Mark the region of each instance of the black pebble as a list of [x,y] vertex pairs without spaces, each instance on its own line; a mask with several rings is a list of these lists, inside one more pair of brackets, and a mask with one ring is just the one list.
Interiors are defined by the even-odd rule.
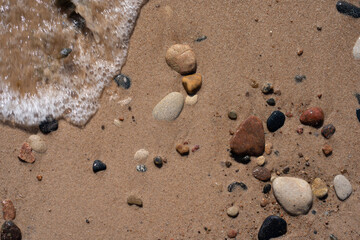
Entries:
[[228,188],[228,192],[233,192],[237,187],[241,187],[243,190],[247,190],[248,189],[246,185],[244,183],[240,182],[234,182],[230,184],[229,184]]
[[360,94],[359,93],[355,93],[355,97],[356,97],[359,104],[360,104]]
[[336,8],[338,11],[339,12],[343,14],[348,15],[354,18],[359,18],[360,16],[360,8],[356,7],[356,6],[345,1],[338,1],[336,4]]
[[95,173],[101,171],[106,170],[106,164],[99,160],[95,160],[93,164],[93,172]]
[[290,170],[290,168],[289,167],[285,167],[282,171],[284,174],[288,174]]
[[63,57],[64,58],[68,56],[72,51],[72,49],[70,48],[64,48],[60,51],[61,57]]
[[270,192],[271,190],[271,184],[266,184],[263,188],[263,193],[266,194]]
[[273,215],[271,216],[267,217],[264,221],[259,231],[258,235],[258,239],[261,240],[269,240],[273,238],[279,237],[287,233],[287,224],[285,220],[280,217]]
[[357,109],[356,112],[357,117],[360,123],[360,109]]
[[283,126],[285,122],[285,115],[280,111],[274,111],[269,117],[267,121],[267,127],[270,132],[274,132]]
[[275,106],[276,103],[274,98],[271,98],[266,101],[268,105],[273,106]]
[[121,74],[117,74],[119,75],[115,76],[114,81],[116,82],[118,86],[123,88],[125,89],[129,89],[131,85],[131,80],[128,76]]
[[11,221],[5,221],[2,226],[1,229],[1,240],[21,240],[22,238],[21,230],[18,228],[14,222],[10,220]]
[[306,79],[306,76],[304,75],[296,75],[295,78],[294,78],[297,83],[301,83],[302,81]]
[[39,126],[40,131],[44,134],[49,134],[49,133],[57,130],[58,128],[58,121],[52,117],[50,116],[46,117],[46,120],[42,121]]
[[196,42],[201,42],[207,39],[207,36],[202,36],[198,38],[197,37]]
[[311,212],[313,215],[317,215],[315,214],[317,213],[316,210],[312,210]]
[[153,159],[155,166],[158,166],[156,167],[161,168],[163,164],[163,159],[159,156],[158,156]]

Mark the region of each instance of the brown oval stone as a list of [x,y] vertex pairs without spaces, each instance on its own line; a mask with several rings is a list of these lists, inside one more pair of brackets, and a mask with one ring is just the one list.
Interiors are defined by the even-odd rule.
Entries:
[[3,212],[3,216],[4,220],[14,220],[16,216],[16,210],[11,200],[7,199],[6,199],[2,201]]
[[264,153],[265,145],[265,139],[264,130],[262,122],[257,116],[251,116],[240,124],[230,141],[230,146],[232,153],[242,156],[248,155],[251,156],[260,156]]
[[25,143],[27,142],[23,143],[22,147],[21,147],[19,156],[18,156],[20,160],[30,163],[33,163],[35,161],[35,157],[32,151],[32,150],[31,146],[27,143]]
[[238,232],[236,230],[232,229],[231,228],[228,232],[228,234],[227,234],[229,238],[235,238],[237,236]]
[[336,130],[334,125],[330,124],[329,124],[325,126],[324,126],[321,131],[322,136],[326,138],[327,139],[328,139],[334,134]]
[[256,167],[253,171],[252,173],[255,178],[262,181],[266,181],[270,180],[271,176],[271,171],[264,167]]
[[304,111],[300,117],[300,121],[302,124],[311,126],[315,127],[319,127],[323,124],[324,118],[324,114],[321,108],[317,107],[313,107]]

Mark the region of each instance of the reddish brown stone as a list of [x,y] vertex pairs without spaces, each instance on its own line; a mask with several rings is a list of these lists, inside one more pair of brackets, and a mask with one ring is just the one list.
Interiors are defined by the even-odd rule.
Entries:
[[6,199],[2,201],[3,212],[3,216],[4,220],[14,220],[16,216],[16,210],[11,200],[7,199]]
[[296,131],[299,135],[303,133],[304,130],[302,126],[299,126]]
[[20,150],[19,159],[26,162],[31,163],[33,163],[35,161],[35,157],[33,153],[32,154],[32,149],[29,144],[25,142],[22,146]]
[[254,169],[252,173],[255,178],[262,181],[266,181],[270,180],[271,176],[271,171],[264,167],[260,167],[260,166]]
[[323,152],[325,156],[328,156],[332,154],[332,150],[333,150],[331,146],[327,144],[325,144],[322,149]]
[[241,123],[233,136],[230,141],[230,146],[232,153],[243,156],[247,155],[252,156],[259,156],[263,154],[265,147],[265,141],[264,130],[262,122],[257,116],[251,116]]
[[324,120],[324,114],[321,108],[317,107],[313,107],[304,111],[300,117],[300,121],[302,124],[311,126],[316,127],[320,127],[322,124]]
[[42,178],[44,178],[40,175],[39,175],[36,177],[38,181],[42,181]]
[[334,134],[336,130],[334,126],[335,125],[329,124],[325,126],[324,126],[321,131],[321,134],[327,139],[328,139]]
[[236,230],[232,229],[231,228],[228,232],[228,234],[227,234],[229,238],[235,238],[237,236],[238,232]]

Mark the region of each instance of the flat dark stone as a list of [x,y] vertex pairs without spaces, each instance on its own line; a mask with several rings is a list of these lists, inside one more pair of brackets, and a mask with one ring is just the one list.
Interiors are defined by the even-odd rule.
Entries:
[[123,88],[125,89],[129,89],[131,86],[131,81],[130,77],[127,76],[122,74],[119,74],[115,76],[114,81],[116,82],[118,86]]
[[356,115],[358,119],[359,123],[360,121],[360,109],[357,109],[356,111]]
[[207,39],[207,36],[202,36],[198,38],[194,41],[198,42],[201,42]]
[[266,194],[270,192],[271,190],[271,184],[266,184],[263,188],[263,193]]
[[270,132],[274,132],[283,126],[285,122],[285,115],[280,111],[274,111],[269,117],[267,120],[267,127]]
[[1,240],[21,240],[22,238],[21,230],[18,228],[14,222],[10,220],[11,221],[5,221],[2,226],[1,229]]
[[268,105],[273,106],[277,105],[276,104],[275,99],[273,98],[271,98],[266,101]]
[[63,48],[60,52],[62,58],[64,58],[68,56],[72,51],[72,49],[70,48]]
[[258,239],[261,240],[269,240],[273,238],[279,237],[287,233],[287,224],[285,220],[280,217],[273,215],[271,215],[265,219],[259,231],[258,235]]
[[101,171],[106,170],[106,164],[99,160],[95,160],[93,164],[93,172],[95,173]]
[[334,134],[336,130],[334,126],[335,125],[329,124],[327,125],[326,125],[322,128],[321,132],[322,136],[326,138],[327,139],[328,139]]
[[350,16],[354,18],[359,18],[360,16],[360,8],[359,8],[352,4],[345,1],[338,1],[336,4],[336,9],[341,13]]
[[52,117],[50,116],[46,117],[46,120],[42,121],[39,126],[40,131],[44,134],[49,134],[49,133],[57,130],[58,128],[58,121]]
[[248,189],[246,185],[244,183],[240,182],[234,182],[228,185],[228,192],[233,192],[235,189],[240,187],[241,189],[246,190]]

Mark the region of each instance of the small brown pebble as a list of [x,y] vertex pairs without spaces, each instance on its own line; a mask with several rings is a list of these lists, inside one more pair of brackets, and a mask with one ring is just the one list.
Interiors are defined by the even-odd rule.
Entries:
[[267,168],[258,166],[259,167],[254,168],[253,172],[252,173],[255,178],[262,181],[266,181],[270,180],[271,176],[271,172]]
[[256,81],[252,80],[250,85],[251,85],[252,88],[258,88],[259,86],[259,85]]
[[328,139],[334,134],[336,130],[334,126],[335,125],[329,124],[325,126],[324,126],[321,131],[322,136],[326,138],[327,139]]
[[7,199],[6,199],[2,201],[3,213],[3,219],[6,220],[14,220],[16,216],[16,210],[11,200]]
[[19,159],[26,162],[31,163],[35,162],[35,157],[32,151],[32,149],[29,144],[25,142],[22,146],[20,150]]
[[143,201],[141,200],[142,199],[133,195],[130,195],[127,199],[127,203],[130,205],[136,205],[140,207],[144,206],[143,205]]
[[303,156],[303,155],[300,151],[298,154],[299,158],[302,158]]
[[124,118],[122,117],[119,118],[120,121],[124,121]]
[[272,143],[266,143],[265,146],[265,152],[268,156],[269,155],[272,153],[273,146]]
[[327,144],[325,144],[322,148],[322,150],[323,152],[326,157],[330,155],[331,155],[333,150],[331,146]]
[[197,151],[200,147],[199,145],[195,145],[192,149],[191,151],[193,152]]
[[286,117],[290,118],[294,116],[293,115],[291,112],[287,112],[286,115]]
[[38,181],[42,181],[42,177],[43,178],[41,175],[37,175],[37,177],[36,177]]
[[228,237],[231,238],[236,238],[236,237],[238,233],[236,230],[232,229],[230,229],[227,234]]
[[229,168],[233,165],[232,164],[230,161],[226,161],[225,164],[226,167]]
[[176,151],[182,156],[190,154],[189,153],[189,147],[184,144],[178,144],[176,147]]
[[320,100],[322,98],[322,94],[318,94],[317,96]]
[[314,127],[320,127],[322,124],[324,120],[324,114],[322,109],[318,107],[312,107],[304,111],[300,117],[300,122],[305,125],[308,125]]
[[299,135],[303,133],[304,130],[302,126],[299,126],[296,131]]
[[297,52],[297,55],[300,56],[303,54],[303,49],[299,49]]
[[260,206],[264,208],[265,207],[266,207],[268,203],[269,203],[267,199],[263,198],[262,199],[260,203]]
[[229,134],[232,135],[234,135],[234,131],[230,130],[229,129]]

